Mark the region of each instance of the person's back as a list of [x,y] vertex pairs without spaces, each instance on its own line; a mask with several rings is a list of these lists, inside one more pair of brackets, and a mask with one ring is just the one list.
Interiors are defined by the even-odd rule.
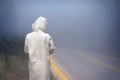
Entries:
[[[32,80],[49,80],[50,76],[50,68],[49,57],[50,51],[55,49],[55,47],[52,39],[50,35],[44,32],[45,28],[46,27],[42,25],[41,27],[41,22],[39,21],[42,21],[38,18],[36,22],[34,23],[32,29],[33,27],[33,32],[32,32],[28,34],[27,35],[25,41],[25,52],[29,54],[29,79]],[[53,50],[52,54],[54,52]]]
[[33,32],[28,35],[30,35],[29,42],[29,50],[30,54],[29,52],[29,57],[31,61],[32,62],[36,62],[34,61],[38,60],[42,62],[45,63],[45,59],[49,56],[49,54],[45,54],[43,53],[48,53],[49,48],[47,47],[49,46],[47,41],[48,35],[44,33],[41,31],[36,31],[38,32]]

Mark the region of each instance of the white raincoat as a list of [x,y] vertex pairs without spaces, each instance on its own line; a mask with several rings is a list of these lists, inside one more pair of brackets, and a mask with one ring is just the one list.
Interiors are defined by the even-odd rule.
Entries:
[[50,80],[50,68],[49,55],[53,53],[54,53],[55,48],[54,43],[50,35],[46,33],[45,33],[47,21],[44,17],[39,17],[32,25],[32,30],[34,31],[28,34],[27,35],[25,39],[25,46],[24,50],[26,54],[27,52],[29,55],[29,60],[28,64],[29,70],[29,80]]

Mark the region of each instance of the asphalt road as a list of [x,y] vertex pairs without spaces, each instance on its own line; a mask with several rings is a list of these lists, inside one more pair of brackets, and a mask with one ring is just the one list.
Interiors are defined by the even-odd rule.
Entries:
[[56,54],[54,54],[54,59],[55,63],[59,69],[63,72],[64,75],[68,77],[69,80],[120,80],[120,59],[117,59],[104,54],[95,52],[79,51],[74,51],[70,50],[72,51],[62,50],[57,50]]

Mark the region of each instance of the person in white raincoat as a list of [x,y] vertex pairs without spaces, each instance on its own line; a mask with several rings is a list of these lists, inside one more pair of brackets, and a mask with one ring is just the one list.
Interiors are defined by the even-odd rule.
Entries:
[[45,32],[46,30],[47,21],[46,18],[40,16],[32,25],[32,28],[33,32],[27,34],[26,38],[25,39],[25,45],[24,49],[25,53],[28,53],[29,55],[29,60],[28,64],[29,70],[29,80],[50,80],[50,59],[49,61],[50,57],[49,59],[50,54],[54,53],[55,49],[54,43],[52,38],[49,34]]

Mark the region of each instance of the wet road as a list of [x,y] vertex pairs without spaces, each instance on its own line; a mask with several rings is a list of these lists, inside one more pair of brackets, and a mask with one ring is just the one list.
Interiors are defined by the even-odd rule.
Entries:
[[56,64],[63,73],[67,76],[69,80],[120,80],[120,59],[118,59],[102,54],[102,53],[82,51],[69,51],[61,50],[57,50],[56,54],[54,54],[54,60]]

